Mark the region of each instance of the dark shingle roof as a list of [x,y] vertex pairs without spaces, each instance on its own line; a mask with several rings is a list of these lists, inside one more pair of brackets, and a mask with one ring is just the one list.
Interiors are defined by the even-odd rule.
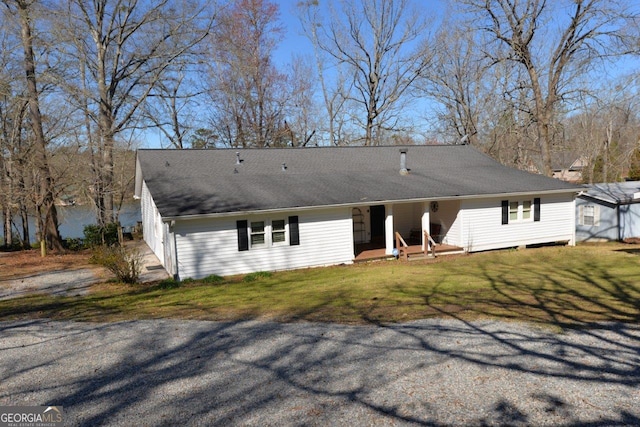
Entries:
[[[522,193],[536,193],[562,191],[579,191],[578,187],[558,180],[505,167],[469,146],[407,146],[407,161],[408,175],[400,175],[400,155],[398,146],[370,147],[337,147],[286,149],[252,149],[238,150],[243,163],[236,165],[236,150],[138,150],[138,159],[144,179],[162,216],[169,217],[316,206],[327,206],[349,204],[372,204],[376,202]],[[286,171],[282,170],[282,163],[286,163]]]
[[640,194],[640,181],[629,181],[631,182],[607,183],[602,183],[589,185],[585,186],[588,188],[584,195],[588,198],[597,199],[614,205],[621,204],[640,203],[640,198],[634,198],[634,194]]

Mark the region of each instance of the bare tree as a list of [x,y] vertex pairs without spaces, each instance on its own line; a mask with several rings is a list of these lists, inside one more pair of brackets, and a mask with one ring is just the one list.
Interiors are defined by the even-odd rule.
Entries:
[[52,178],[47,151],[47,143],[44,132],[42,115],[40,109],[40,99],[38,90],[33,38],[32,31],[33,26],[32,15],[34,2],[29,0],[5,0],[4,3],[12,14],[16,15],[19,20],[24,56],[24,69],[26,80],[26,98],[28,102],[28,109],[31,128],[34,140],[34,153],[33,162],[38,174],[37,184],[39,189],[36,204],[36,210],[44,220],[41,231],[41,238],[49,248],[56,251],[63,251],[62,241],[59,234],[57,212],[54,193],[54,182]]
[[562,104],[568,102],[580,89],[573,84],[577,77],[593,70],[598,60],[618,53],[616,43],[622,35],[620,31],[625,22],[624,5],[618,1],[600,0],[577,0],[557,2],[549,2],[545,0],[462,0],[475,14],[472,26],[486,32],[493,41],[485,47],[485,52],[494,63],[507,62],[522,67],[528,79],[513,82],[514,87],[526,88],[530,93],[531,105],[517,105],[521,110],[528,110],[536,126],[536,139],[544,174],[552,175],[552,149],[554,138],[558,133],[558,115]]
[[629,82],[622,79],[616,82],[612,81],[610,88],[598,88],[597,96],[585,94],[580,100],[580,111],[565,119],[565,124],[567,144],[575,154],[581,156],[586,163],[586,167],[583,171],[583,178],[587,183],[616,181],[621,179],[630,166],[630,161],[633,153],[638,146],[640,126],[640,117],[637,112],[638,108],[637,93]]
[[291,71],[288,77],[291,92],[286,113],[287,119],[284,124],[284,130],[288,135],[288,139],[292,147],[302,147],[310,145],[317,145],[317,131],[322,125],[322,120],[316,105],[314,97],[316,88],[315,79],[315,75],[312,68],[309,63],[305,58],[299,56],[294,58],[291,67]]
[[214,43],[211,49],[212,59],[210,75],[212,86],[210,92],[214,108],[211,115],[211,123],[217,143],[224,146],[243,147],[263,147],[281,143],[287,104],[291,94],[287,76],[272,63],[272,54],[284,35],[279,19],[279,6],[267,0],[236,0],[221,12],[219,22],[216,28]]
[[208,35],[215,15],[208,7],[197,2],[143,2],[135,0],[97,0],[90,2],[79,0],[69,0],[68,9],[60,14],[68,19],[60,37],[67,36],[65,46],[77,65],[79,73],[68,88],[79,106],[85,110],[88,147],[93,152],[93,168],[95,176],[93,183],[93,195],[98,211],[98,223],[105,224],[114,221],[114,152],[117,136],[144,125],[141,118],[142,108],[149,96],[167,74],[174,62],[186,55]]
[[[345,74],[354,75],[353,89],[346,97],[359,106],[358,119],[364,132],[364,145],[378,145],[383,131],[398,129],[400,120],[398,109],[409,93],[416,79],[423,74],[430,61],[430,52],[424,48],[430,45],[420,40],[425,36],[426,22],[420,18],[422,14],[410,9],[408,0],[375,0],[367,1],[343,0],[338,9],[333,9],[330,18],[322,19],[320,14],[308,10],[304,16],[308,17],[307,28],[313,42],[323,51],[330,56],[338,67],[346,67]],[[317,2],[309,2],[305,5],[310,8],[319,7]]]
[[200,121],[196,110],[199,104],[198,100],[203,92],[195,88],[194,83],[189,81],[186,63],[183,68],[169,74],[157,84],[144,107],[144,118],[155,125],[170,147],[178,149],[187,148],[188,142],[191,138]]
[[13,245],[14,215],[20,218],[22,232],[18,234],[21,246],[26,249],[30,247],[29,209],[33,210],[35,199],[33,193],[33,187],[28,180],[28,174],[30,163],[31,144],[25,141],[23,129],[28,125],[26,120],[28,104],[23,96],[15,94],[9,79],[3,79],[0,92],[0,199],[4,221],[3,226],[4,244],[7,248]]
[[298,15],[307,38],[311,41],[314,49],[314,60],[326,115],[326,128],[324,129],[329,145],[338,145],[345,142],[343,132],[346,122],[346,109],[348,102],[349,94],[353,88],[353,77],[346,79],[342,69],[333,67],[331,61],[327,60],[326,53],[321,47],[321,41],[319,31],[321,27],[322,19],[318,2],[314,0],[298,2]]
[[420,82],[423,91],[441,107],[436,112],[441,134],[456,143],[466,143],[479,147],[487,145],[480,138],[484,119],[483,114],[488,113],[495,102],[495,81],[487,75],[489,66],[488,62],[481,52],[473,34],[465,31],[453,23],[444,23],[436,39],[435,54],[431,65]]

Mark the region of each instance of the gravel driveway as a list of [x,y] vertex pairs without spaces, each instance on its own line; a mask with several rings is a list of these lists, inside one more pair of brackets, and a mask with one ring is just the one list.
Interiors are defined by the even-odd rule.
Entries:
[[[106,277],[113,277],[110,273],[102,275],[88,268],[45,271],[15,278],[7,279],[2,277],[2,272],[0,268],[0,300],[22,297],[34,293],[42,293],[60,296],[68,296],[85,295],[89,293],[92,285],[106,280]],[[141,262],[140,282],[160,281],[169,277],[156,256],[144,241],[133,241],[127,243],[127,247],[139,254]],[[0,253],[0,258],[4,256],[9,257],[10,253]]]
[[254,321],[234,323],[166,320],[152,320],[104,324],[38,321],[0,322],[0,405],[63,405],[70,425],[222,425],[516,425],[640,425],[640,325],[610,324],[558,334],[521,325],[496,322],[469,323],[450,320],[421,321],[383,327],[304,323],[286,324]]
[[96,283],[100,280],[94,272],[90,269],[79,269],[77,270],[62,270],[39,273],[5,281],[0,287],[0,300],[25,296],[34,293],[46,293],[54,295],[84,295],[88,293],[92,284]]

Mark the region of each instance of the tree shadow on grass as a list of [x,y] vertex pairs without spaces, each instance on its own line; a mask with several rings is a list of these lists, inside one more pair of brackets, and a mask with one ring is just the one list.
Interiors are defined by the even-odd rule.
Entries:
[[[640,376],[639,290],[633,277],[620,277],[593,263],[587,268],[568,268],[552,276],[532,267],[526,283],[514,279],[509,266],[482,265],[476,270],[490,285],[488,290],[465,295],[435,283],[413,288],[398,286],[394,291],[421,301],[421,307],[441,318],[389,325],[380,314],[389,301],[373,298],[366,304],[355,304],[349,293],[337,293],[295,312],[290,319],[309,319],[321,311],[339,306],[369,325],[354,326],[315,323],[148,321],[99,324],[36,321],[0,324],[0,403],[63,405],[73,425],[311,425],[344,424],[465,425],[534,425],[543,423],[567,426],[640,425],[640,410],[637,405]],[[495,318],[524,320],[541,328],[491,320]],[[450,275],[468,274],[451,263]],[[94,306],[82,306],[89,311],[104,309],[97,299]]]

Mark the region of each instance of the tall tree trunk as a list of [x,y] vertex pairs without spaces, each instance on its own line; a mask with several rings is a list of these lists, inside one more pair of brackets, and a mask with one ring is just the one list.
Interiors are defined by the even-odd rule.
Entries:
[[28,249],[31,247],[30,236],[30,229],[28,219],[28,211],[29,207],[27,194],[29,193],[26,185],[24,176],[25,166],[23,161],[19,161],[18,164],[19,169],[18,178],[18,183],[17,181],[19,195],[18,199],[20,216],[22,221],[22,237],[21,242],[23,249]]
[[[98,162],[98,179],[96,193],[97,198],[98,218],[100,225],[104,225],[113,222],[113,162],[114,138],[113,100],[107,80],[107,50],[102,40],[96,35],[94,35],[98,52],[98,89],[100,98],[99,117],[98,125],[99,127],[99,154],[96,158]],[[104,17],[101,14],[98,21],[102,26],[102,21]]]
[[2,159],[4,160],[0,165],[3,166],[1,179],[6,182],[6,184],[3,189],[2,197],[3,201],[2,205],[3,223],[4,247],[9,248],[12,244],[12,232],[11,228],[12,218],[11,204],[14,198],[13,185],[12,160],[8,159]]
[[21,219],[22,223],[22,237],[21,241],[23,249],[28,249],[31,247],[30,236],[30,230],[29,223],[28,210],[27,206],[23,203],[21,203],[20,210]]
[[12,220],[12,214],[10,208],[8,205],[3,207],[3,216],[4,220],[3,223],[4,243],[4,247],[7,248],[11,247],[13,243],[12,240],[12,230],[11,226]]
[[40,203],[44,209],[45,216],[43,236],[48,248],[55,251],[62,251],[63,247],[58,228],[57,210],[54,201],[53,181],[49,167],[46,145],[42,124],[42,118],[39,106],[39,98],[37,86],[32,34],[29,11],[30,3],[23,0],[18,0],[14,3],[18,6],[21,29],[21,35],[24,52],[24,65],[26,77],[26,83],[29,106],[29,114],[35,142],[35,164],[40,176],[42,193],[41,194]]

